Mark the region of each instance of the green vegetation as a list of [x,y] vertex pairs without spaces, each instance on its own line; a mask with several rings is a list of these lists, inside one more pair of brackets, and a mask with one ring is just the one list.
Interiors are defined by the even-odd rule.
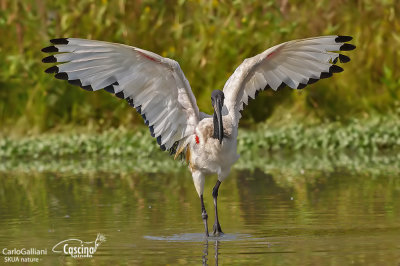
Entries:
[[278,151],[283,149],[299,151],[308,150],[317,150],[321,149],[327,153],[335,153],[339,151],[347,150],[360,152],[367,151],[390,150],[395,150],[400,148],[400,123],[396,116],[387,116],[383,117],[374,117],[373,119],[363,120],[353,119],[346,125],[336,122],[315,125],[295,124],[283,125],[279,127],[272,127],[268,125],[261,125],[257,131],[243,131],[238,141],[242,151],[245,152],[253,148],[272,151]]
[[[255,130],[241,130],[238,139],[238,152],[241,156],[240,160],[235,164],[235,168],[240,169],[252,170],[259,169],[267,173],[276,170],[297,173],[305,169],[331,171],[342,168],[355,172],[378,174],[383,172],[400,173],[400,158],[396,151],[400,150],[400,122],[394,117],[386,117],[366,120],[354,120],[346,126],[337,122],[316,125],[292,124],[285,126],[274,127],[267,125],[262,125]],[[97,171],[121,173],[132,172],[152,173],[181,171],[185,169],[183,162],[175,161],[165,152],[161,152],[155,140],[151,137],[146,128],[141,127],[134,131],[122,128],[109,130],[98,134],[82,133],[46,134],[39,136],[19,138],[4,138],[0,140],[0,157],[3,161],[0,171],[20,170],[29,172],[33,170],[45,171],[72,172],[80,173]]]
[[[400,121],[394,117],[385,116],[367,120],[358,120],[354,119],[347,125],[336,122],[314,125],[306,125],[297,123],[276,127],[269,126],[268,124],[259,126],[256,130],[240,130],[238,138],[238,153],[242,155],[256,153],[260,151],[302,151],[306,150],[313,151],[322,150],[326,153],[335,153],[339,151],[353,151],[362,152],[391,151],[400,149]],[[43,156],[60,157],[76,156],[95,157],[101,157],[105,156],[116,157],[127,156],[135,158],[148,157],[154,153],[161,153],[155,139],[150,136],[147,128],[139,127],[134,131],[123,128],[110,130],[99,133],[81,133],[45,134],[38,136],[19,138],[6,138],[0,139],[0,158],[39,158]]]
[[142,122],[140,117],[124,102],[104,92],[90,93],[46,75],[43,71],[46,67],[41,62],[42,54],[39,49],[48,45],[48,40],[57,37],[79,37],[124,43],[147,49],[179,61],[196,95],[200,109],[210,112],[209,94],[213,89],[222,88],[225,81],[244,58],[252,56],[275,44],[293,39],[330,34],[352,35],[357,49],[350,54],[352,61],[346,64],[344,72],[331,79],[321,81],[301,91],[283,90],[277,93],[267,92],[261,94],[246,110],[243,124],[251,125],[255,122],[263,121],[268,117],[279,119],[283,112],[277,112],[277,106],[282,106],[285,114],[294,114],[304,117],[312,117],[318,120],[346,120],[351,117],[391,112],[399,103],[400,72],[395,70],[399,69],[400,41],[400,6],[396,0],[347,1],[325,0],[316,2],[292,1],[167,1],[85,0],[62,0],[58,1],[36,0],[19,1],[0,0],[0,28],[2,35],[0,42],[0,117],[1,131],[14,133],[41,132],[66,125],[75,126],[92,125],[103,128],[123,126],[128,127]]

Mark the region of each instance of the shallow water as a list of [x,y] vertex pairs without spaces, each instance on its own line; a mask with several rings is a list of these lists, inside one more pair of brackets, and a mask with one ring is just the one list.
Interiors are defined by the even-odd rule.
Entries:
[[[118,174],[113,171],[82,171],[64,172],[35,170],[23,171],[10,169],[0,172],[0,232],[1,264],[10,257],[25,257],[4,255],[4,247],[8,250],[25,248],[47,249],[47,255],[29,256],[38,258],[41,265],[69,264],[114,265],[206,264],[241,265],[400,265],[400,179],[397,172],[356,172],[343,169],[321,169],[316,165],[315,169],[284,169],[282,160],[277,168],[270,167],[266,170],[236,170],[232,172],[230,178],[221,185],[219,196],[219,212],[222,229],[226,234],[221,237],[204,238],[199,202],[189,173],[183,166],[172,173],[147,174],[128,170]],[[53,246],[64,240],[75,239],[93,243],[100,232],[107,240],[101,241],[92,258],[76,258],[52,251]],[[212,230],[214,215],[211,192],[217,178],[213,176],[206,181],[205,203],[209,216],[209,229]]]

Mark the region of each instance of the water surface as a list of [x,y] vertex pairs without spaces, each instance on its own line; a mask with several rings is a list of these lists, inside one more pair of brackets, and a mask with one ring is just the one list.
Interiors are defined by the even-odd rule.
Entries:
[[[178,264],[239,265],[399,265],[400,258],[400,180],[397,172],[383,171],[355,171],[343,168],[313,166],[285,169],[291,162],[282,160],[275,169],[272,165],[266,169],[236,170],[232,171],[230,178],[221,185],[219,196],[219,212],[222,229],[226,234],[222,237],[205,239],[203,232],[199,201],[189,173],[185,167],[180,167],[171,172],[147,173],[126,169],[121,173],[104,169],[75,167],[75,171],[59,171],[37,167],[27,167],[28,171],[10,167],[0,172],[0,249],[26,248],[47,249],[48,255],[39,256],[41,265],[69,264],[113,265],[174,265]],[[106,237],[106,241],[101,243],[92,258],[75,259],[70,256],[52,252],[52,248],[61,241],[73,238],[87,242],[94,241],[99,233]],[[207,179],[205,200],[211,231],[214,217],[211,192],[217,178],[213,176]],[[75,165],[87,165],[87,162],[79,161]],[[8,257],[1,254],[1,264]]]

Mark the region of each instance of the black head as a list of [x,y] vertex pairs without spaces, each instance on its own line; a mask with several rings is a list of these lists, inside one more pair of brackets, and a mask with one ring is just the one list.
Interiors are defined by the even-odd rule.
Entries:
[[223,91],[219,90],[214,90],[211,95],[211,97],[212,105],[215,106],[215,102],[218,98],[223,106],[224,100],[224,95]]

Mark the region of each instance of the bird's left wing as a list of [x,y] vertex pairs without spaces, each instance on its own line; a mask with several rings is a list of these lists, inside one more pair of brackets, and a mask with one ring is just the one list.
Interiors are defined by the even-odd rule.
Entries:
[[223,90],[225,97],[225,105],[235,124],[237,125],[241,116],[240,112],[248,102],[249,97],[254,99],[257,92],[266,88],[271,88],[274,90],[286,85],[294,89],[300,89],[321,79],[331,77],[333,73],[344,71],[341,67],[335,65],[338,59],[343,63],[350,61],[350,57],[332,51],[342,51],[353,50],[356,46],[346,43],[353,38],[349,36],[342,36],[332,35],[291,41],[277,45],[268,49],[262,53],[251,58],[246,59],[235,71],[226,83]]
[[46,73],[55,73],[56,78],[66,80],[70,83],[91,91],[103,89],[125,100],[141,114],[153,137],[156,137],[158,142],[162,149],[169,149],[173,151],[181,148],[187,138],[192,135],[199,120],[199,110],[191,88],[178,63],[171,59],[162,57],[154,53],[130,46],[120,44],[73,38],[52,39],[53,46],[43,48],[42,51],[49,53],[55,52],[56,54],[46,57],[42,61],[46,63],[53,63],[60,62],[61,64],[46,69]]

